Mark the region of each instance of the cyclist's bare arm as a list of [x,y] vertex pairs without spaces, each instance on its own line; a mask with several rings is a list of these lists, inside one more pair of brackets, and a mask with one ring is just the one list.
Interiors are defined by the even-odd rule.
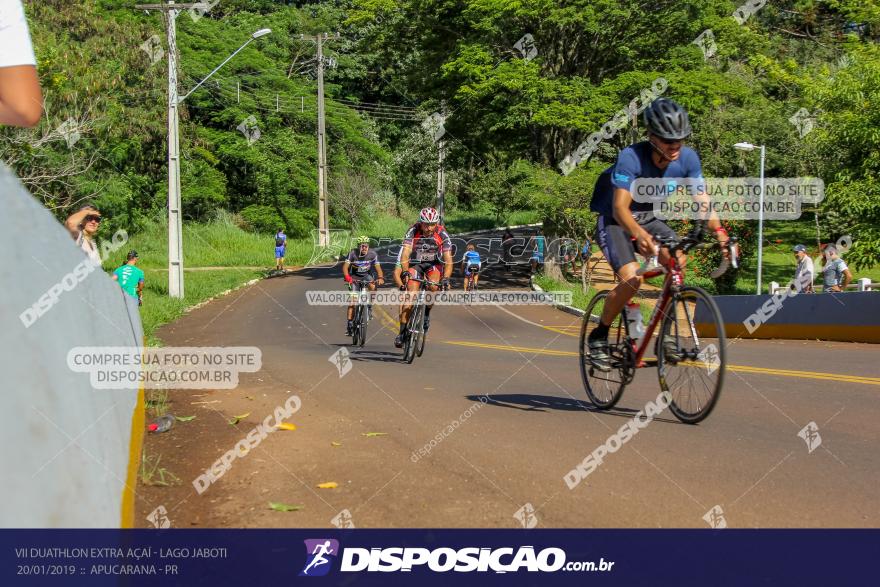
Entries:
[[710,198],[704,191],[694,195],[694,199],[705,207],[700,209],[709,209],[710,213],[707,219],[702,219],[706,221],[708,227],[715,235],[722,249],[722,253],[725,258],[729,257],[729,252],[727,246],[729,238],[727,234],[723,229],[716,212],[709,206]]
[[342,268],[343,275],[347,282],[350,275],[349,270],[351,265],[350,261],[346,260],[343,265]]
[[400,252],[399,261],[402,272],[408,272],[410,263],[410,259],[412,252],[412,245],[403,245]]
[[380,280],[385,281],[384,273],[381,266],[381,263],[377,262],[374,265],[377,275],[377,279]]
[[615,188],[613,203],[613,215],[615,220],[631,235],[636,238],[637,247],[640,253],[645,256],[649,256],[653,254],[653,237],[635,221],[630,210],[630,206],[633,200],[630,192],[622,188]]
[[446,251],[443,253],[444,271],[444,278],[448,279],[452,276],[454,265],[451,251]]

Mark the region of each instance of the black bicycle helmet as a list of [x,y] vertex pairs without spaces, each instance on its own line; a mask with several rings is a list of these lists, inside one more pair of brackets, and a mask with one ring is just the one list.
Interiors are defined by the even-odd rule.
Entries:
[[653,101],[644,112],[644,121],[650,132],[661,138],[671,140],[683,140],[691,134],[692,130],[686,110],[674,101],[666,98],[660,98]]

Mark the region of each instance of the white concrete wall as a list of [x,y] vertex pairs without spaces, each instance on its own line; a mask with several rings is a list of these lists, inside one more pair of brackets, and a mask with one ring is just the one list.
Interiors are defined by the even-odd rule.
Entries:
[[[0,388],[0,527],[119,527],[129,462],[132,420],[137,398],[137,391],[93,390],[87,373],[74,373],[67,367],[67,353],[75,346],[140,346],[143,338],[136,301],[127,307],[126,294],[99,268],[70,291],[61,292],[58,303],[26,329],[18,316],[70,272],[86,257],[74,244],[66,229],[0,164],[0,224]],[[111,256],[114,261],[122,259],[128,248],[123,247]]]

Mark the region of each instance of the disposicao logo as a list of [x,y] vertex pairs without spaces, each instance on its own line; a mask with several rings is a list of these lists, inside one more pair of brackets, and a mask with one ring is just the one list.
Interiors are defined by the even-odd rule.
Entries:
[[332,539],[304,539],[307,556],[306,565],[298,576],[308,576],[310,577],[327,575],[331,568],[333,560],[339,555],[339,541]]

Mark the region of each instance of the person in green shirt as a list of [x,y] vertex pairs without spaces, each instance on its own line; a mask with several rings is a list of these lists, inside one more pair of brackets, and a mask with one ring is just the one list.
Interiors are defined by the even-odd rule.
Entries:
[[139,305],[143,305],[144,272],[135,266],[139,258],[137,251],[131,250],[127,256],[127,262],[115,270],[112,278],[119,283],[123,291],[139,300]]

